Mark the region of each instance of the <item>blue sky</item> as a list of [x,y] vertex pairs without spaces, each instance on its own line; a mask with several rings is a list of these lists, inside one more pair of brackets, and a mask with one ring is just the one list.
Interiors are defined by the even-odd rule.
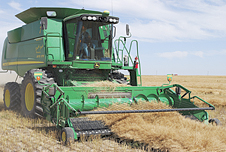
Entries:
[[8,31],[25,24],[15,17],[16,14],[31,7],[59,7],[82,8],[101,11],[109,10],[111,15],[119,17],[120,21],[117,27],[117,37],[125,34],[125,25],[129,24],[133,39],[137,39],[139,42],[139,49],[142,68],[142,74],[149,75],[165,75],[169,73],[176,73],[180,75],[226,75],[226,1],[220,0],[188,0],[184,1],[178,0],[123,0],[97,0],[93,1],[89,0],[50,0],[46,1],[42,0],[16,0],[10,1],[0,0],[0,48],[2,48],[4,40]]

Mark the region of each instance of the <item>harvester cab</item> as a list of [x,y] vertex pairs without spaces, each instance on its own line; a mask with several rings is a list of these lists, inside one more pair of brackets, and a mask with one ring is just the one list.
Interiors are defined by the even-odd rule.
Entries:
[[[183,115],[192,116],[202,122],[209,122],[209,117],[206,110],[214,110],[214,106],[205,101],[197,96],[191,97],[191,91],[178,84],[147,87],[142,86],[141,75],[141,67],[138,49],[138,42],[135,40],[130,41],[129,50],[126,46],[126,39],[131,37],[128,24],[126,27],[127,38],[122,36],[113,41],[115,34],[115,29],[114,25],[119,22],[119,17],[110,16],[108,11],[101,12],[81,9],[61,8],[31,8],[15,15],[26,24],[21,27],[17,28],[8,32],[8,36],[5,40],[2,55],[2,66],[3,70],[14,70],[18,75],[24,77],[21,85],[15,82],[10,82],[5,85],[4,94],[4,104],[6,109],[17,110],[21,111],[23,115],[34,118],[43,117],[56,125],[56,127],[62,130],[61,136],[63,141],[66,143],[83,135],[101,134],[102,135],[111,134],[110,130],[102,121],[92,120],[86,117],[78,117],[82,115],[97,114],[132,113],[163,112],[178,111]],[[99,107],[108,107],[114,104],[139,104],[140,100],[142,102],[152,102],[150,101],[162,102],[172,107],[172,109],[152,109],[136,110],[92,111]],[[95,81],[105,81],[121,85],[113,88],[100,86],[95,86]],[[199,100],[209,106],[199,109],[192,101],[194,99]],[[117,70],[127,70],[129,74],[129,80],[122,74]],[[136,48],[135,53],[135,59],[132,58],[132,48]],[[171,82],[172,76],[168,75],[168,81]],[[92,87],[88,84],[94,84]]]

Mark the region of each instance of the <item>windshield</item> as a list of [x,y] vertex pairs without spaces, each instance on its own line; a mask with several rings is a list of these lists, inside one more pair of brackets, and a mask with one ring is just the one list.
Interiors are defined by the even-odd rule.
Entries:
[[73,19],[74,20],[67,21],[65,25],[66,29],[65,33],[66,37],[66,56],[67,60],[93,60],[110,61],[111,57],[111,52],[112,32],[113,26],[110,24],[108,24],[100,22],[88,21],[84,21]]

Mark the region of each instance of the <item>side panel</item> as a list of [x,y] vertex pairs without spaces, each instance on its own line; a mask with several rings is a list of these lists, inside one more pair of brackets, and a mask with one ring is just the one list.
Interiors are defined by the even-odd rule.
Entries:
[[47,30],[45,30],[46,38],[47,38],[46,42],[47,58],[48,61],[64,61],[65,59],[64,49],[63,45],[62,30],[62,20],[56,19],[48,19],[47,28]]
[[44,36],[44,31],[41,29],[40,20],[38,21],[36,21],[32,23],[22,26],[21,35],[21,41],[25,41],[36,38]]
[[6,39],[4,46],[2,57],[2,68],[5,70],[11,70],[15,71],[18,75],[23,76],[24,76],[25,72],[31,69],[40,68],[40,67],[44,67],[47,65],[46,62],[46,58],[44,44],[45,41],[44,38],[37,41],[38,40],[31,40],[23,42],[16,43],[12,43],[10,44]]
[[62,37],[58,37],[60,36],[56,37],[50,36],[48,35],[46,43],[47,54],[48,58],[47,57],[48,61],[64,61],[65,59],[63,48],[62,39]]
[[17,61],[18,67],[18,71],[17,73],[21,76],[23,76],[27,70],[43,67],[47,66],[46,65],[46,60],[45,49],[44,45],[45,47],[44,41],[45,43],[45,38],[41,38],[39,39],[35,39],[23,42],[21,42],[17,45],[19,45],[18,50],[18,63]]
[[17,72],[17,65],[13,64],[15,65],[11,65],[10,63],[16,63],[17,61],[17,54],[18,56],[17,45],[15,44],[10,44],[8,40],[8,37],[7,37],[4,42],[4,44],[2,54],[2,69],[5,70],[12,70]]
[[44,32],[41,28],[40,21],[36,21],[32,23],[31,23],[10,31],[8,33],[8,37],[10,37],[10,42],[6,41],[6,47],[4,47],[3,52],[3,58],[2,62],[3,69],[7,70],[11,70],[15,71],[18,75],[23,76],[24,76],[25,72],[31,69],[42,67],[46,66],[45,49],[45,44]]
[[9,42],[12,43],[16,43],[21,41],[21,35],[22,27],[19,27],[19,28],[12,30],[7,33]]
[[23,26],[14,30],[8,32],[11,42],[8,41],[8,37],[5,41],[3,50],[2,63],[2,68],[5,70],[11,70],[16,71],[19,76],[24,76],[25,72],[29,70],[38,68],[47,67],[47,60],[56,61],[65,61],[63,46],[62,33],[62,20],[56,19],[48,19],[47,26],[48,24],[47,30],[42,30],[42,28],[39,20]]

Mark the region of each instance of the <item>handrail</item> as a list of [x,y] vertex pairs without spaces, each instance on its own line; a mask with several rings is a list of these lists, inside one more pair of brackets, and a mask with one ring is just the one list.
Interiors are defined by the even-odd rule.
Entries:
[[[136,40],[132,40],[130,43],[129,50],[127,49],[125,41],[123,42],[122,38],[129,38],[127,37],[120,36],[119,38],[114,41],[116,56],[117,54],[117,59],[116,63],[120,63],[122,67],[123,65],[123,54],[124,56],[123,51],[125,50],[129,58],[129,60],[132,64],[134,66],[133,60],[130,54],[131,52],[133,43],[137,44],[136,45],[136,55],[138,58],[138,62],[139,66],[138,71],[138,75],[136,76],[140,77],[140,85],[142,85],[141,72],[141,65],[139,56],[138,45],[138,41]],[[120,47],[120,42],[123,46],[123,48],[122,49],[118,48]],[[120,59],[119,53],[121,50],[121,57]]]
[[215,108],[212,104],[209,103],[197,96],[194,96],[189,99],[193,99],[196,98],[209,105],[209,106],[214,108],[213,110],[215,110]]
[[[190,97],[191,91],[184,87],[178,84],[172,84],[174,85],[162,86],[159,88],[157,89],[166,89],[174,87],[179,87],[183,89],[183,90],[187,92],[184,94],[187,94],[188,92],[189,96],[189,100],[197,98],[198,99],[205,103],[211,107],[213,107],[213,110],[215,110],[215,107],[211,104],[207,102],[201,98],[197,96]],[[182,96],[181,98],[183,98]]]

